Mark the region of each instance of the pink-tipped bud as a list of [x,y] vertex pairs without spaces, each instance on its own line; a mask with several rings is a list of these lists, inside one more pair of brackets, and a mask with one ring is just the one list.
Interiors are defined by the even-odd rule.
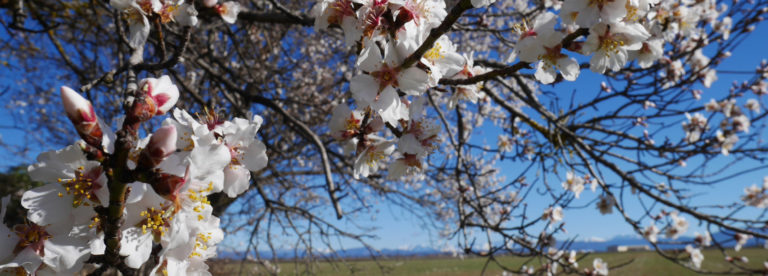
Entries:
[[72,89],[66,86],[62,86],[60,90],[61,92],[62,102],[67,116],[72,122],[81,138],[87,143],[98,148],[101,148],[101,142],[103,137],[103,133],[100,127],[92,105],[90,102]]
[[96,118],[91,103],[74,90],[66,86],[62,86],[60,90],[63,104],[68,117],[75,123],[79,123],[83,121],[90,122],[95,122]]
[[166,126],[159,128],[152,136],[146,148],[142,151],[137,168],[152,168],[158,165],[176,150],[177,136],[177,132],[174,125],[166,125]]
[[154,110],[153,115],[162,115],[168,112],[176,103],[179,97],[179,93],[178,89],[171,81],[169,77],[166,75],[159,78],[147,78],[140,81],[139,86],[146,94],[147,98],[151,99]]
[[174,125],[167,125],[160,128],[155,132],[151,138],[147,148],[152,156],[164,158],[173,153],[176,149],[177,137],[177,133],[176,129]]
[[177,87],[173,84],[168,76],[163,76],[160,78],[147,78],[140,81],[139,86],[140,90],[138,100],[134,102],[132,109],[126,118],[127,123],[132,124],[146,121],[157,115],[162,115],[168,112],[176,103],[179,97],[179,92]]

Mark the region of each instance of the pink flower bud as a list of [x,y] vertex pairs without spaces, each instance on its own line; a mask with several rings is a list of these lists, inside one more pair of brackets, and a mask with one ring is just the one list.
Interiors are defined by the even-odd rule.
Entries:
[[92,105],[89,101],[67,86],[62,86],[60,90],[61,92],[62,102],[67,116],[72,122],[81,138],[87,143],[98,148],[101,148],[101,141],[103,137],[103,133],[100,127]]
[[148,146],[150,153],[154,156],[165,158],[176,150],[177,136],[176,129],[174,125],[166,125],[166,126],[159,128],[150,139]]
[[177,132],[174,125],[166,125],[166,126],[159,128],[152,136],[146,148],[142,151],[137,168],[147,169],[155,167],[176,150],[177,136]]
[[176,103],[179,97],[179,92],[177,87],[171,82],[170,78],[166,75],[159,78],[147,78],[140,81],[139,86],[146,94],[148,98],[152,100],[152,106],[149,108],[155,108],[153,115],[162,115],[169,111]]
[[60,90],[63,104],[68,117],[75,123],[77,124],[84,121],[89,122],[95,122],[96,118],[91,103],[86,99],[72,89],[66,86],[62,86]]

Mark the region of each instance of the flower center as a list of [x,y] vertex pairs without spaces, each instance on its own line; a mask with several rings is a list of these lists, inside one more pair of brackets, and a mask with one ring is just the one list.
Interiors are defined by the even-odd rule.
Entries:
[[354,115],[350,115],[350,116],[345,122],[345,129],[348,131],[353,131],[358,129],[359,128],[360,120],[355,118]]
[[360,119],[355,118],[354,114],[350,114],[349,119],[348,117],[345,121],[345,131],[341,134],[342,138],[348,138],[352,137],[357,134],[357,131],[360,126]]
[[44,227],[39,226],[35,224],[19,224],[14,227],[14,232],[20,238],[14,249],[13,253],[17,254],[26,248],[32,248],[36,254],[40,256],[44,256],[44,241],[52,237],[50,234],[45,231]]
[[142,11],[146,14],[152,14],[153,12],[152,5],[151,1],[145,0],[147,1],[140,1],[138,4]]
[[168,208],[163,208],[162,203],[160,210],[152,207],[140,213],[140,216],[144,218],[137,226],[141,225],[140,226],[142,230],[142,234],[151,233],[155,241],[159,241],[162,236],[164,236],[169,227],[173,217],[172,211]]
[[209,131],[215,130],[216,126],[222,125],[225,121],[222,116],[219,115],[217,111],[212,108],[204,107],[202,114],[198,113],[194,114],[198,117],[198,121],[202,124],[206,124]]
[[356,16],[354,11],[350,0],[338,0],[333,3],[331,7],[333,11],[331,15],[329,16],[327,20],[329,24],[336,24],[341,25],[342,21],[345,16]]
[[624,19],[625,22],[634,22],[638,21],[639,17],[638,13],[639,9],[638,8],[631,5],[629,1],[627,1],[625,5],[625,7],[627,11],[627,13]]
[[435,60],[444,58],[444,55],[440,52],[442,51],[442,47],[439,43],[435,43],[434,47],[429,50],[424,54],[424,58],[434,62]]
[[404,7],[407,10],[413,15],[413,19],[415,19],[417,24],[421,18],[431,14],[430,8],[426,6],[424,1],[413,0],[406,3]]
[[[85,173],[83,173],[84,167],[81,166],[75,170],[75,178],[67,180],[58,179],[58,181],[65,189],[67,195],[73,195],[73,200],[72,204],[75,208],[82,205],[87,206],[91,206],[89,202],[98,203],[98,198],[94,192],[102,187],[100,183],[94,182],[101,174],[101,167],[96,167]],[[63,197],[64,193],[59,192],[58,196]]]
[[166,23],[170,22],[173,18],[173,15],[174,11],[178,9],[178,5],[169,5],[165,4],[159,13],[161,20],[162,23]]
[[605,52],[607,56],[618,53],[620,48],[625,45],[624,41],[618,39],[606,31],[605,35],[599,37],[600,42],[599,46],[599,50],[601,50]]
[[189,256],[189,258],[196,257],[202,257],[202,254],[197,251],[199,250],[205,251],[208,249],[208,245],[209,241],[213,238],[211,233],[198,233],[195,238],[195,243],[193,251]]
[[372,167],[379,161],[385,158],[384,152],[378,151],[374,148],[372,148],[372,149],[368,151],[366,158],[366,164],[371,167]]
[[[210,182],[207,188],[201,189],[196,191],[191,189],[189,190],[188,197],[195,205],[192,210],[197,213],[202,213],[205,210],[206,206],[210,206],[211,203],[205,195],[209,193],[213,190],[213,182]],[[197,214],[199,215],[197,217],[198,221],[202,221],[205,217],[201,214]]]
[[386,22],[386,20],[383,16],[387,9],[387,4],[388,0],[374,0],[371,7],[369,12],[365,16],[364,20],[365,24],[364,31],[364,36],[371,37],[376,30]]
[[385,87],[389,86],[398,87],[398,82],[396,77],[400,70],[396,67],[390,67],[386,64],[383,64],[380,71],[372,72],[371,75],[378,80],[379,84],[379,91],[383,90]]
[[563,47],[559,44],[553,47],[542,47],[545,49],[545,53],[539,56],[538,55],[538,59],[542,61],[548,66],[553,67],[551,66],[556,66],[557,62],[557,60],[567,55],[565,55],[561,53],[561,47]]

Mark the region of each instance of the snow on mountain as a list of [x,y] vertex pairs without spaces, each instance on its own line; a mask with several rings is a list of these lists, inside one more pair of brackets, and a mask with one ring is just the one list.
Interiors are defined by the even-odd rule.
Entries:
[[[404,245],[394,249],[381,249],[377,251],[372,251],[365,248],[352,248],[336,251],[334,255],[339,257],[348,258],[367,258],[374,254],[380,257],[404,257],[443,256],[449,256],[456,252],[456,249],[446,248],[439,249],[431,247],[427,245]],[[598,252],[607,251],[609,247],[616,246],[652,245],[650,243],[638,235],[618,235],[610,239],[606,239],[599,237],[590,237],[576,240],[571,243],[569,249],[580,251],[589,251]],[[692,242],[694,238],[690,236],[681,237],[675,240],[667,239],[660,235],[657,245],[663,250],[679,249],[683,249],[687,243]],[[306,256],[307,252],[303,250],[283,249],[275,251],[275,254],[278,259],[289,259],[302,258]],[[731,247],[735,246],[736,242],[732,234],[720,232],[712,235],[714,239],[718,240],[723,247]],[[242,253],[227,251],[219,251],[219,258],[224,259],[242,259],[245,255]],[[756,238],[751,238],[744,247],[749,247],[764,246],[765,240]],[[260,258],[270,259],[273,257],[273,253],[269,251],[259,251]],[[315,250],[315,254],[321,256],[332,256],[330,250]],[[754,230],[757,232],[767,233],[765,230]],[[558,246],[563,245],[558,242]]]

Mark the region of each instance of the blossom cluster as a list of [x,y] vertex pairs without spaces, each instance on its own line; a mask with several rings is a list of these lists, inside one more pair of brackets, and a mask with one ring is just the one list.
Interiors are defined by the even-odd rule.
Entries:
[[[405,64],[406,60],[426,41],[431,30],[439,26],[447,14],[444,0],[324,0],[315,7],[316,20],[315,25],[317,29],[324,29],[332,25],[342,27],[347,45],[358,45],[361,49],[356,63],[357,73],[352,79],[349,86],[355,105],[354,110],[344,103],[335,107],[329,126],[332,137],[345,144],[346,150],[356,150],[354,177],[366,177],[378,171],[381,160],[395,154],[395,161],[390,164],[388,178],[393,179],[422,170],[424,158],[437,147],[437,137],[441,129],[439,125],[427,118],[424,109],[427,99],[424,92],[438,84],[439,80],[450,78],[459,79],[471,77],[485,71],[480,67],[473,66],[472,58],[458,53],[454,45],[447,36],[440,36],[428,51],[413,64]],[[468,85],[459,88],[452,106],[460,99],[477,101],[480,87],[476,85]],[[394,131],[396,137],[392,139],[376,135],[386,127]],[[488,5],[490,1],[471,1],[477,5]]]
[[[689,256],[690,260],[689,265],[696,269],[700,269],[704,258],[701,250],[712,245],[713,238],[709,231],[702,233],[695,232],[692,243],[686,245],[685,251]],[[657,221],[666,216],[668,219],[665,228],[666,237],[670,239],[678,239],[681,235],[685,234],[689,227],[689,223],[685,218],[675,211],[669,213],[662,211],[662,213],[653,219]],[[746,195],[741,198],[746,205],[753,206],[759,208],[765,208],[765,203],[767,198],[764,193],[768,188],[768,177],[765,177],[764,184],[762,189],[754,185],[745,189]],[[660,230],[654,223],[644,228],[640,233],[645,239],[654,244],[658,243],[658,235]],[[733,240],[735,241],[734,250],[738,252],[752,238],[752,235],[740,233],[733,233]],[[726,261],[730,262],[737,260],[745,263],[749,261],[744,256],[740,259],[733,259],[733,257],[726,256]]]
[[[79,270],[87,258],[105,255],[111,246],[105,232],[108,207],[117,203],[123,204],[119,252],[127,266],[137,269],[154,255],[159,257],[154,271],[167,274],[190,274],[207,269],[203,261],[215,255],[215,247],[224,237],[207,196],[220,192],[233,198],[249,189],[251,173],[267,166],[265,147],[255,136],[263,120],[258,116],[225,121],[211,109],[194,116],[180,109],[172,110],[179,92],[167,76],[141,80],[139,87],[145,95],[122,123],[127,126],[169,112],[171,116],[154,133],[129,145],[129,149],[117,147],[121,140],[95,113],[92,104],[67,87],[61,89],[65,111],[83,140],[64,149],[42,154],[28,170],[33,179],[48,184],[25,193],[21,202],[28,211],[28,223],[10,228],[0,224],[4,251],[0,251],[0,268],[19,268],[28,273],[51,272],[66,274]],[[426,157],[438,148],[441,126],[427,116],[428,92],[443,80],[467,80],[490,71],[474,64],[473,55],[460,53],[448,34],[430,38],[436,28],[442,28],[448,13],[443,0],[322,0],[314,7],[316,29],[341,27],[346,45],[358,49],[355,71],[349,85],[353,102],[336,104],[329,125],[330,135],[344,145],[344,151],[355,152],[354,177],[370,177],[383,167],[382,161],[393,156],[386,175],[391,180],[423,171]],[[706,25],[718,34],[714,39],[727,40],[731,31],[731,18],[722,16],[728,8],[709,0],[698,1],[620,0],[568,0],[564,1],[541,1],[545,12],[528,12],[534,9],[523,4],[518,11],[522,17],[509,44],[514,45],[507,61],[535,65],[533,77],[542,84],[577,80],[582,67],[575,54],[589,57],[589,69],[600,74],[620,71],[628,65],[645,69],[657,65],[664,73],[659,76],[664,88],[676,85],[688,75],[708,88],[718,75],[709,65],[727,56],[707,57],[701,49],[710,39],[704,29]],[[202,1],[198,3],[168,0],[110,0],[110,5],[121,13],[128,24],[130,46],[135,49],[131,63],[139,63],[153,24],[176,23],[190,28],[198,25],[198,8],[205,8],[232,25],[241,9],[237,2]],[[720,112],[726,117],[716,135],[719,147],[726,156],[738,140],[737,132],[748,132],[751,122],[734,100],[713,101],[705,106],[708,112]],[[461,100],[477,103],[486,88],[480,83],[453,86],[447,108],[456,108]],[[702,140],[709,128],[707,116],[697,113],[682,124],[689,144]],[[597,180],[570,172],[561,186],[579,198],[588,182],[596,192]],[[676,239],[688,229],[688,221],[673,211],[664,229],[668,238]],[[766,207],[766,185],[746,189],[743,200],[748,206]],[[563,207],[555,204],[547,208],[540,218],[552,225],[564,220]],[[611,195],[602,195],[596,205],[602,214],[610,214],[617,203]],[[519,137],[499,136],[498,145],[500,152],[511,152]],[[127,178],[127,195],[115,202],[113,186]],[[607,275],[609,269],[603,261],[595,258],[593,274]],[[703,257],[698,248],[687,249],[694,266],[699,267]],[[642,234],[655,243],[660,230],[652,224]],[[477,8],[492,5],[494,0],[459,1]],[[763,79],[751,88],[759,95],[767,93]],[[757,113],[761,104],[751,99],[744,107]],[[127,156],[126,168],[116,167],[121,156]],[[528,155],[536,149],[520,139]],[[554,252],[550,259],[564,258],[564,252]],[[576,265],[574,252],[564,262]],[[459,185],[461,194],[472,190],[470,186]],[[644,109],[657,107],[647,99]],[[493,213],[510,213],[506,206]],[[2,213],[6,211],[7,198],[3,200]],[[685,50],[693,54],[685,56],[677,55]],[[394,135],[379,135],[387,129]]]
[[[685,248],[686,253],[688,253],[690,258],[690,264],[693,268],[700,269],[704,258],[701,249],[711,245],[712,241],[711,233],[707,232],[703,234],[696,232],[693,244],[687,244]],[[663,212],[662,215],[668,215],[668,224],[666,227],[666,237],[670,239],[676,239],[686,232],[688,230],[689,224],[687,220],[676,212],[666,213]],[[655,224],[651,224],[641,231],[642,236],[651,243],[656,244],[658,240],[659,227],[658,229]],[[655,219],[661,219],[661,215]]]
[[[649,68],[659,61],[659,65],[666,69],[663,77],[664,85],[668,87],[679,82],[686,72],[685,65],[692,71],[692,78],[700,80],[707,88],[717,79],[716,72],[708,66],[714,60],[704,55],[700,47],[709,43],[705,25],[719,34],[716,39],[727,40],[730,34],[732,18],[723,15],[727,10],[726,5],[719,6],[713,1],[683,1],[627,0],[604,1],[570,0],[561,3],[557,1],[545,1],[548,9],[559,10],[559,14],[555,14],[550,11],[539,13],[533,18],[529,18],[514,27],[519,34],[515,48],[516,57],[523,62],[537,63],[534,77],[542,83],[547,84],[556,81],[556,69],[560,72],[564,80],[573,81],[578,77],[580,69],[576,59],[563,51],[568,50],[572,54],[591,55],[589,65],[591,71],[598,73],[604,73],[609,70],[615,72],[620,70],[634,59],[640,68]],[[689,50],[695,53],[689,57],[684,59],[674,57],[675,52],[665,52],[665,43],[683,44],[679,50]],[[567,38],[580,31],[587,31],[588,35],[586,41],[575,41]]]
[[[248,119],[225,120],[209,109],[195,117],[180,109],[172,110],[180,94],[168,76],[143,79],[138,84],[140,97],[135,98],[133,108],[122,120],[122,127],[117,135],[96,115],[90,102],[68,87],[61,87],[62,101],[67,114],[83,140],[59,150],[42,153],[28,169],[31,178],[46,185],[24,192],[21,203],[27,211],[27,223],[10,227],[0,224],[0,269],[15,269],[23,274],[51,273],[69,276],[81,270],[86,260],[105,255],[107,250],[118,250],[109,240],[107,230],[114,222],[114,214],[108,214],[113,204],[121,204],[119,236],[119,251],[123,264],[131,268],[139,268],[151,258],[155,258],[154,272],[165,275],[185,275],[207,273],[205,260],[216,255],[217,244],[222,241],[224,235],[208,197],[212,194],[222,192],[233,198],[249,189],[251,171],[259,171],[267,165],[266,146],[255,138],[263,120],[258,115]],[[155,132],[139,139],[137,131],[138,124],[158,115],[172,113]],[[5,197],[0,216],[4,216],[9,199]],[[121,198],[119,186],[126,187]],[[134,135],[121,135],[132,131]],[[122,140],[134,140],[130,144]]]
[[[719,102],[712,98],[708,103],[704,104],[705,111],[709,112],[722,114],[725,118],[721,121],[715,134],[716,142],[715,146],[720,148],[722,154],[727,156],[739,140],[738,133],[749,133],[752,120],[748,117],[746,112],[759,113],[761,109],[760,102],[756,99],[748,99],[743,106],[747,111],[744,111],[737,103],[736,99],[730,98]],[[699,141],[704,133],[709,129],[708,118],[700,113],[696,113],[692,116],[686,112],[687,122],[682,122],[682,127],[685,132],[685,139],[688,143],[693,144]]]
[[759,187],[753,184],[753,185],[744,189],[745,195],[741,198],[745,205],[752,206],[758,208],[768,208],[768,176],[763,179],[763,186]]
[[[556,275],[567,270],[559,271],[560,263],[566,264],[574,269],[578,269],[579,265],[576,251],[572,250],[568,253],[565,251],[550,247],[544,255],[550,260],[542,266],[542,271],[537,271],[535,266],[523,265],[520,270],[520,274],[509,273],[505,271],[501,275],[537,275],[546,273],[546,275]],[[604,275],[602,276],[609,275],[609,268],[607,263],[600,258],[595,258],[592,263],[593,264],[592,268],[584,268],[583,271],[585,275],[597,275],[595,276]]]
[[[438,85],[440,79],[464,79],[483,74],[489,70],[474,65],[472,54],[460,54],[447,35],[442,35],[433,43],[428,34],[440,25],[447,15],[445,2],[438,0],[323,0],[314,7],[315,27],[320,30],[333,26],[343,29],[345,43],[351,47],[359,47],[355,76],[351,79],[349,87],[355,107],[339,103],[329,125],[332,137],[346,145],[345,150],[356,152],[355,177],[365,177],[378,171],[382,159],[393,156],[395,161],[388,166],[390,179],[421,171],[424,157],[436,148],[435,138],[440,131],[439,127],[425,118],[423,104],[426,91]],[[636,67],[648,68],[658,63],[664,73],[660,78],[666,87],[679,83],[688,69],[692,79],[699,80],[707,87],[717,78],[715,70],[710,68],[715,59],[706,56],[701,48],[709,43],[708,29],[717,33],[716,40],[727,40],[730,35],[732,19],[725,15],[727,6],[719,6],[713,1],[694,1],[620,0],[610,1],[571,0],[567,1],[544,1],[546,11],[527,15],[520,23],[514,24],[514,49],[507,60],[535,64],[534,78],[545,85],[558,80],[558,70],[564,80],[572,81],[578,78],[581,68],[575,54],[589,56],[589,68],[596,73],[616,72],[636,61]],[[460,99],[475,103],[484,94],[479,84],[455,86],[447,107],[454,108]],[[689,143],[694,143],[706,129],[706,118],[696,117],[694,123],[684,125]],[[422,45],[431,47],[412,65],[409,61]],[[722,143],[724,151],[735,139],[725,133]],[[496,1],[470,1],[473,7],[488,6]],[[515,4],[521,14],[538,7]],[[377,134],[385,128],[391,129],[395,137],[383,137]],[[680,59],[674,56],[677,50],[695,53]],[[664,52],[668,44],[682,45],[674,51]],[[500,143],[502,150],[508,151],[510,143]],[[655,106],[654,102],[646,101],[646,109]]]
[[[134,64],[139,63],[143,60],[143,49],[151,31],[153,22],[158,22],[164,24],[171,22],[175,22],[181,26],[193,27],[198,24],[198,12],[192,2],[186,2],[183,0],[109,0],[110,5],[122,14],[128,23],[129,37],[129,45],[135,49],[134,54],[131,60]],[[222,3],[218,3],[218,0],[206,0],[202,2],[204,8],[209,9],[221,16],[222,20],[230,24],[234,24],[241,9],[240,3],[233,1],[229,1]]]

